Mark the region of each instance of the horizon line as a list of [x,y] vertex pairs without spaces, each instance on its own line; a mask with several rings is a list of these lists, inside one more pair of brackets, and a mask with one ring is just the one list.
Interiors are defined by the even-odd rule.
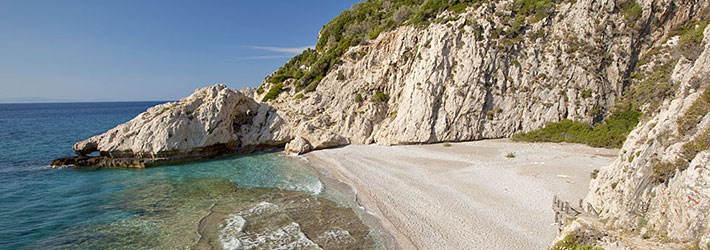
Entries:
[[128,103],[151,102],[176,102],[180,100],[139,100],[135,101],[131,100],[126,100],[124,101],[48,101],[44,102],[42,101],[20,102],[4,102],[0,101],[0,105],[5,104],[69,104],[76,103],[74,104],[87,103]]

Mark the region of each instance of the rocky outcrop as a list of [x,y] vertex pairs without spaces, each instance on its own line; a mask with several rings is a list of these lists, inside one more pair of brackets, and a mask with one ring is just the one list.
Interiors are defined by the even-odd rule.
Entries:
[[[266,147],[280,147],[292,139],[285,122],[273,108],[259,103],[239,92],[221,84],[196,90],[192,95],[177,102],[169,102],[152,107],[135,118],[106,132],[75,144],[73,149],[80,156],[61,159],[52,163],[53,165],[143,167],[149,165],[200,159],[238,152],[245,152]],[[100,156],[94,157],[85,156],[96,151],[100,152]]]
[[[628,230],[649,239],[667,242],[678,242],[698,246],[703,249],[710,248],[710,82],[710,28],[705,28],[701,53],[691,60],[684,57],[679,59],[672,72],[671,80],[679,85],[676,95],[672,100],[666,100],[661,106],[660,112],[638,126],[628,137],[617,160],[609,166],[602,168],[590,185],[590,190],[585,200],[600,212],[600,217],[607,222],[607,226]],[[666,46],[677,46],[678,37],[670,38]]]

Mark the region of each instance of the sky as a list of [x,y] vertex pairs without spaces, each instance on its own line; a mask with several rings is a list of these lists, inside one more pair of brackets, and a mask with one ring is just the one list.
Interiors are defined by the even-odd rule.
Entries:
[[80,0],[0,0],[0,102],[105,101],[152,101],[175,100],[189,95],[197,88],[222,83],[232,88],[257,87],[264,78],[305,48],[316,44],[318,31],[334,17],[358,1],[354,0],[261,1],[109,0],[84,1]]

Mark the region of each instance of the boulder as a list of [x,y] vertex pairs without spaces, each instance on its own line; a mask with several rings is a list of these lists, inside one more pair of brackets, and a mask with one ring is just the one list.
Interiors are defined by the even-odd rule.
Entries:
[[285,150],[287,153],[291,153],[299,155],[305,153],[310,152],[313,148],[309,141],[304,138],[300,136],[298,136],[292,140],[285,146]]

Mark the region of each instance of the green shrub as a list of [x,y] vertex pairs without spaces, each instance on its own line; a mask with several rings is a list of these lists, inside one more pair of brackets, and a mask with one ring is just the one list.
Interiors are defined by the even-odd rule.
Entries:
[[680,169],[682,170],[686,169],[683,166],[676,163],[666,162],[659,162],[655,164],[654,164],[652,168],[653,170],[653,174],[657,181],[662,182],[672,177],[675,173],[676,169]]
[[267,93],[263,98],[262,101],[275,100],[279,94],[283,91],[283,85],[282,83],[278,83],[271,87]]
[[502,112],[502,109],[498,108],[500,107],[496,107],[486,112],[486,117],[488,120],[492,120],[497,114]]
[[578,138],[583,137],[592,130],[590,124],[569,120],[570,119],[565,119],[558,122],[546,124],[543,128],[533,131],[525,133],[520,133],[516,134],[511,138],[515,141],[542,142],[578,142]]
[[588,98],[592,96],[592,91],[591,89],[587,89],[585,90],[581,93],[581,97],[584,98]]
[[699,135],[692,140],[684,144],[681,149],[680,156],[675,162],[656,162],[653,168],[653,173],[658,182],[665,182],[665,180],[672,178],[677,170],[683,171],[687,168],[692,160],[696,157],[699,152],[710,150],[710,130],[708,130]]
[[621,10],[628,25],[632,25],[635,24],[638,19],[642,16],[643,12],[643,11],[640,5],[634,0],[630,0],[624,4],[622,10]]
[[563,240],[560,241],[555,244],[552,249],[555,250],[597,250],[604,249],[596,246],[581,244],[577,241],[576,237],[573,233],[569,233],[571,234],[566,235]]
[[694,130],[702,118],[707,115],[710,111],[710,92],[708,87],[701,95],[691,106],[677,122],[678,124],[678,134],[683,135]]
[[450,143],[446,142],[442,144],[444,145],[442,146],[446,147],[450,147],[453,145]]
[[461,13],[465,11],[467,7],[471,6],[470,5],[469,3],[465,3],[461,2],[462,3],[458,3],[448,8],[448,10],[450,10],[457,14]]
[[314,49],[308,49],[289,60],[285,65],[281,67],[275,72],[271,76],[268,80],[268,82],[273,83],[279,83],[285,80],[290,78],[299,79],[303,77],[305,73],[301,68],[301,66],[310,66],[314,64],[317,60],[318,54]]
[[579,39],[575,36],[572,36],[567,42],[567,48],[565,48],[565,53],[569,54],[573,54],[577,52],[580,48],[581,43],[580,43]]
[[401,24],[409,20],[412,14],[412,7],[404,5],[402,5],[393,13],[393,17],[392,18],[397,24]]
[[640,229],[647,226],[648,222],[649,221],[643,218],[641,218],[638,220],[637,227],[639,229]]
[[525,133],[520,133],[513,135],[512,140],[517,141],[540,142],[565,142],[586,144],[593,147],[620,148],[625,140],[627,135],[638,124],[641,113],[636,109],[627,106],[624,110],[620,110],[611,114],[604,122],[593,126],[591,124],[567,119],[557,122],[546,124],[543,128],[533,131]]
[[383,31],[381,26],[376,26],[376,27],[370,30],[367,34],[367,38],[371,40],[373,40],[377,38],[382,31]]
[[530,17],[533,24],[545,18],[551,14],[553,10],[554,4],[552,0],[515,0],[513,4],[513,10],[516,14],[516,19],[518,19],[517,16],[521,16]]
[[355,102],[361,103],[363,100],[363,98],[361,94],[359,93],[358,93],[355,98]]
[[684,164],[686,167],[696,156],[696,155],[702,151],[710,150],[710,129],[709,129],[696,137],[691,141],[683,145],[681,152],[681,156],[685,159]]
[[264,91],[262,87],[263,86],[259,86],[256,90],[257,95],[258,94],[262,94]]
[[321,75],[312,80],[303,90],[306,92],[310,92],[315,90],[318,85],[318,84],[323,77],[322,75]]
[[504,157],[509,158],[515,158],[516,157],[514,153],[511,152],[505,155],[507,156]]
[[591,172],[590,173],[590,178],[592,179],[596,179],[598,175],[599,171],[599,169],[595,169]]
[[303,93],[299,93],[295,95],[294,98],[299,99],[303,98],[304,97]]
[[295,90],[313,91],[325,75],[339,63],[342,57],[350,47],[358,45],[367,39],[375,39],[380,33],[390,31],[401,25],[410,24],[428,24],[441,12],[449,10],[457,13],[463,11],[466,7],[479,2],[479,0],[367,0],[355,4],[349,9],[343,11],[322,28],[318,42],[315,49],[308,49],[293,58],[283,66],[278,69],[267,81],[271,83],[279,83],[291,78],[296,79]]
[[690,60],[695,60],[701,53],[703,49],[702,42],[704,36],[703,32],[710,21],[710,8],[706,8],[706,9],[695,15],[695,17],[678,26],[674,27],[670,32],[669,37],[676,36],[680,36],[679,42],[676,50]]
[[519,16],[516,16],[511,25],[511,32],[518,34],[526,25],[526,16],[522,15],[517,15]]
[[693,26],[691,27],[687,27],[684,31],[680,33],[680,41],[679,39],[680,44],[691,44],[689,43],[697,44],[701,44],[704,37],[704,31],[707,26],[707,22],[699,22],[701,23],[696,23],[690,24]]
[[338,72],[337,77],[336,79],[340,81],[344,80],[345,78],[344,74],[342,72]]
[[653,67],[653,73],[644,77],[642,81],[632,84],[624,94],[623,99],[624,101],[629,102],[634,106],[640,107],[647,104],[651,105],[650,111],[655,110],[665,99],[673,95],[676,86],[670,81],[670,77],[677,61],[678,60],[671,60],[667,62]]
[[594,106],[592,109],[588,110],[587,114],[592,117],[596,117],[602,114],[602,108],[598,106]]
[[491,38],[494,39],[498,39],[500,37],[500,33],[502,33],[502,28],[499,29],[501,30],[497,29],[492,29],[491,32]]
[[375,102],[379,103],[380,102],[386,102],[388,99],[387,95],[384,93],[380,91],[376,91],[374,95],[372,97],[372,101]]

